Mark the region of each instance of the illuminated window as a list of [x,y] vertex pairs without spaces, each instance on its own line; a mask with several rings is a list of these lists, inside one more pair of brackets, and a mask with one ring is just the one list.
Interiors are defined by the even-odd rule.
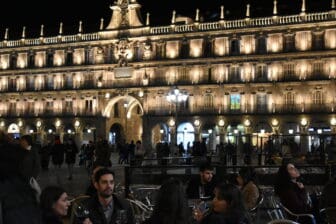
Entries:
[[313,105],[314,104],[323,104],[323,95],[322,91],[315,91],[312,96]]
[[288,105],[294,105],[295,101],[295,94],[292,92],[289,92],[285,93],[285,104]]
[[231,94],[230,97],[230,109],[233,110],[240,110],[241,104],[241,98],[240,94]]
[[204,98],[204,104],[206,108],[212,108],[213,106],[213,98],[212,94],[206,94]]
[[266,112],[267,108],[267,103],[266,94],[257,94],[257,111],[260,112]]

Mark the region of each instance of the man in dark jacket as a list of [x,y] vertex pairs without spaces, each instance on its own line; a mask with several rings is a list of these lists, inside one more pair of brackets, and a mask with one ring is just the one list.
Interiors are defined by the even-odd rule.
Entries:
[[85,204],[89,212],[88,217],[92,223],[97,224],[111,224],[120,223],[135,224],[135,221],[133,213],[129,203],[124,199],[118,196],[113,194],[115,181],[113,171],[104,168],[97,171],[95,175],[95,180],[94,185],[97,190],[97,194],[93,197],[87,200]]
[[217,183],[215,179],[213,171],[213,167],[208,163],[205,163],[200,166],[199,174],[200,175],[196,177],[189,180],[186,191],[187,197],[190,199],[212,199],[214,196],[214,190],[216,186]]
[[20,146],[22,147],[23,151],[22,171],[22,175],[30,181],[31,177],[35,178],[36,179],[41,170],[40,157],[37,148],[34,146],[32,136],[28,135],[23,135],[20,139]]

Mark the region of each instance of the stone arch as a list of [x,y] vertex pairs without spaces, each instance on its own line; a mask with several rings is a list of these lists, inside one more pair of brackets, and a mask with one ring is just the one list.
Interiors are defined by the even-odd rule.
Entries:
[[113,108],[114,104],[120,100],[126,100],[128,103],[129,104],[127,112],[127,116],[130,116],[130,110],[131,112],[133,108],[138,105],[140,107],[142,115],[143,115],[144,111],[143,107],[141,103],[138,99],[134,97],[129,95],[124,95],[126,96],[117,96],[111,99],[106,106],[102,113],[104,117],[110,117],[110,114]]

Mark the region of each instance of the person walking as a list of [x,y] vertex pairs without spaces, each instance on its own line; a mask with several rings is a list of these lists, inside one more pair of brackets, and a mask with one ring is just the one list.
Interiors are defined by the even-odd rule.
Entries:
[[78,152],[78,149],[73,139],[71,138],[66,142],[65,147],[65,162],[67,163],[68,169],[68,180],[72,180],[73,176],[73,168],[76,161],[76,156]]

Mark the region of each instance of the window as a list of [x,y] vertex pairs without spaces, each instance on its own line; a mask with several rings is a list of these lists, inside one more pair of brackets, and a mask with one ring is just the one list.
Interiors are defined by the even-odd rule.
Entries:
[[288,105],[294,105],[295,101],[295,96],[293,92],[289,92],[285,93],[285,104]]
[[322,91],[316,91],[314,92],[312,98],[313,96],[312,102],[313,100],[313,104],[323,104],[323,95]]
[[89,99],[91,100],[85,100],[85,110],[89,112],[92,112],[93,110],[93,100]]
[[65,110],[67,113],[71,113],[73,109],[73,102],[71,100],[67,100],[65,103]]
[[266,81],[267,79],[267,69],[266,65],[257,65],[256,70],[256,81]]
[[266,94],[257,94],[257,111],[260,112],[266,112],[267,108],[267,103]]
[[47,101],[46,104],[46,113],[52,113],[53,111],[53,101]]
[[204,98],[204,104],[206,108],[212,108],[213,106],[213,98],[212,94],[206,94]]
[[233,110],[240,110],[241,104],[241,99],[240,94],[234,94],[230,95],[230,109]]
[[239,54],[239,40],[235,39],[233,40],[231,40],[231,54],[235,55]]
[[113,111],[114,109],[114,117],[119,117],[119,103],[115,103],[114,106]]

